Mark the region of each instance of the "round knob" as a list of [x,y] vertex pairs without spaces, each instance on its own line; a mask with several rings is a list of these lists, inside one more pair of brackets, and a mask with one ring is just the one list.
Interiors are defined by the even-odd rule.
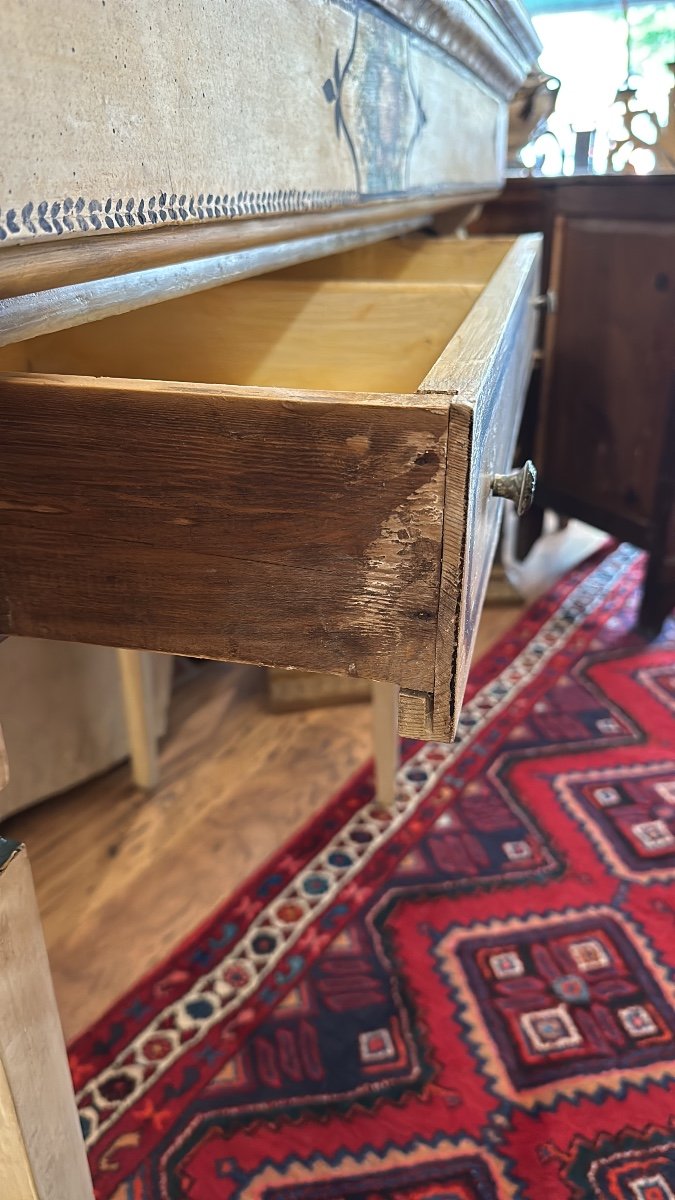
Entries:
[[542,310],[548,313],[555,313],[557,310],[557,295],[554,291],[549,289],[547,292],[533,298],[532,304],[535,309]]
[[491,491],[492,495],[505,498],[514,502],[519,517],[529,510],[533,500],[537,476],[536,469],[531,461],[527,460],[523,467],[519,470],[505,474],[492,476]]

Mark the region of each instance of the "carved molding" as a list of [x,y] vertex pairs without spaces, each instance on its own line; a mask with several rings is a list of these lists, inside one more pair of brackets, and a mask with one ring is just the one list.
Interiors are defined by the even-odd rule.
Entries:
[[373,0],[376,4],[409,28],[437,46],[491,86],[504,99],[509,100],[524,80],[541,51],[541,46],[529,19],[519,0]]

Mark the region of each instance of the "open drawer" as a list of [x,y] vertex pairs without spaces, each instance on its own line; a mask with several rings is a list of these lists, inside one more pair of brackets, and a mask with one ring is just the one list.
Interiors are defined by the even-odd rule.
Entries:
[[492,476],[509,470],[531,361],[540,239],[461,241],[415,237],[370,247],[24,342],[0,351],[0,633],[49,637],[361,676],[399,684],[402,734],[451,738],[461,703],[475,630],[497,537],[501,501],[491,495]]

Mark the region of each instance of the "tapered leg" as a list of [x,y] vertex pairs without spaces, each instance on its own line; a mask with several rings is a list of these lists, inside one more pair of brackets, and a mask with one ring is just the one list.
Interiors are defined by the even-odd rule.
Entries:
[[372,709],[376,796],[379,803],[385,807],[393,807],[396,795],[396,775],[399,763],[398,711],[399,689],[396,685],[374,681],[372,688]]
[[157,751],[157,740],[154,732],[152,683],[150,659],[148,653],[119,648],[117,652],[124,701],[126,722],[129,741],[133,778],[138,787],[148,789],[156,787],[159,781],[159,773]]
[[92,1200],[93,1193],[81,1132],[26,850],[22,845],[0,838],[0,1197],[5,1200]]

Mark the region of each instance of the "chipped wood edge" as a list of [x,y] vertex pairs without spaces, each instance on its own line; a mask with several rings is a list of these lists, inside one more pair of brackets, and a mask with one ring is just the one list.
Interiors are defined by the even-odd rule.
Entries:
[[[460,634],[466,602],[466,549],[468,530],[469,495],[471,476],[471,452],[474,410],[472,405],[453,401],[449,412],[447,473],[446,478],[446,502],[442,536],[441,572],[436,647],[434,693],[431,702],[431,738],[447,741],[454,739],[458,714],[452,702],[453,686],[457,676],[460,651]],[[451,485],[461,502],[449,503],[447,491]],[[447,686],[441,686],[441,680],[447,680]]]

